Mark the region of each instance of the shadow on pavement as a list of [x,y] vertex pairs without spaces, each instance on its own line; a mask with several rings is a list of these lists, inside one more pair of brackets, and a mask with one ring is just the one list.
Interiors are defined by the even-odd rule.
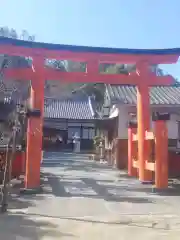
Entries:
[[[87,173],[97,173],[100,171],[105,171],[109,172],[113,171],[116,172],[116,178],[117,176],[119,183],[123,180],[127,181],[133,181],[133,180],[137,182],[137,181],[138,180],[128,176],[126,172],[112,169],[112,167],[107,165],[108,164],[101,164],[96,162],[90,161],[84,160],[86,161],[71,160],[71,161],[64,159],[65,160],[60,163],[62,164],[54,164],[50,167],[52,168],[57,167],[62,170],[59,171],[64,172],[69,173],[67,172],[75,173],[78,171],[82,171],[82,170]],[[180,196],[180,184],[179,182],[174,184],[170,180],[169,184],[169,188],[166,190],[159,192],[160,191],[156,192],[153,190],[153,185],[148,185],[136,184],[136,186],[132,187],[127,185],[127,190],[130,192],[144,193],[157,195],[162,196]],[[58,178],[62,176],[58,175],[57,174],[53,176],[51,173],[51,179],[49,179],[49,183],[52,187],[54,190],[54,195],[65,197],[69,196],[70,198],[70,195],[64,192],[64,190],[63,183],[59,183],[59,182]],[[107,198],[104,200],[111,201],[117,201],[121,201],[120,198],[109,196],[107,200]],[[56,189],[56,191],[54,186],[56,185],[55,182],[59,185],[60,191]],[[93,183],[93,188],[96,187],[96,189],[100,190],[100,188],[98,188],[97,184]],[[48,169],[49,165],[44,165],[43,167]],[[91,180],[91,177],[88,181],[89,184]],[[145,202],[149,202],[146,198]],[[135,201],[139,202],[138,201],[135,197]],[[47,172],[47,176],[48,178],[48,174]],[[103,196],[100,197],[103,198]],[[142,199],[139,200],[142,201]],[[133,203],[133,198],[132,201]]]
[[34,196],[30,195],[32,196],[18,196],[10,197],[9,201],[8,212],[4,214],[0,214],[0,239],[5,240],[16,240],[14,239],[20,240],[22,239],[27,240],[25,239],[39,240],[43,238],[45,236],[53,237],[57,237],[58,239],[61,237],[73,237],[73,235],[67,233],[62,233],[57,225],[53,223],[48,218],[44,219],[43,217],[34,216],[30,216],[28,213],[26,214],[22,211],[28,209],[28,207],[33,206],[33,205],[32,201],[35,199],[41,201],[42,197],[43,196]]
[[[153,185],[149,184],[145,185],[141,184],[140,186],[135,188],[135,189],[131,186],[127,186],[127,190],[129,191],[133,191],[140,192],[148,193],[153,194],[151,193],[161,196],[180,196],[180,180],[178,178],[172,179],[173,178],[169,179],[169,188],[161,191],[157,191],[157,192],[153,190]],[[130,179],[134,179],[133,177],[127,176],[129,175],[125,172],[119,172],[118,177],[119,175],[119,182],[123,178],[127,180]]]
[[[126,216],[125,218],[123,215],[123,219],[114,221],[105,221],[101,220],[89,219],[74,217],[55,216],[51,216],[44,214],[38,214],[32,213],[29,215],[36,217],[51,218],[61,220],[66,220],[85,223],[98,224],[111,226],[118,225],[122,225],[132,227],[145,228],[166,230],[170,230],[170,227],[168,223],[164,224],[164,226],[160,225],[159,224],[157,221],[151,220],[143,220],[145,219],[135,221],[131,218]],[[69,236],[71,236],[70,234]]]
[[[80,182],[78,181],[73,182],[73,178],[72,180],[71,178],[72,182],[68,181],[61,176],[63,180],[64,181],[60,181],[60,177],[55,175],[47,173],[43,176],[49,180],[44,184],[44,191],[46,194],[46,184],[49,185],[52,190],[52,194],[57,197],[66,197],[64,198],[70,197],[68,198],[75,197],[82,197],[94,199],[103,199],[108,202],[121,202],[142,203],[153,203],[152,199],[144,198],[145,197],[131,196],[123,195],[124,191],[121,191],[121,188],[117,186],[113,186],[113,181],[111,185],[108,184],[112,182],[110,181],[100,181],[104,183],[103,185],[99,185],[98,182],[100,182],[92,178],[79,178]],[[73,193],[69,192],[68,192],[64,189],[69,188],[73,189]],[[87,193],[90,191],[92,193]]]

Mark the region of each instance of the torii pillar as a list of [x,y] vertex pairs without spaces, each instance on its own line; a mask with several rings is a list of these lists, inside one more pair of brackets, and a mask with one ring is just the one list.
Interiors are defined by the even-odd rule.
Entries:
[[141,79],[141,83],[137,87],[137,122],[138,128],[137,126],[138,142],[138,154],[139,174],[139,180],[143,183],[153,182],[152,181],[152,172],[149,171],[145,169],[145,166],[146,162],[149,158],[150,149],[149,142],[145,140],[145,132],[149,130],[150,130],[150,121],[151,117],[150,110],[149,84],[150,80],[149,68],[149,64],[146,62],[139,62],[137,66],[137,72],[139,75]]
[[33,96],[31,94],[31,98],[33,97],[33,107],[34,109],[38,109],[42,112],[40,117],[35,117],[31,116],[28,120],[27,135],[27,139],[26,160],[26,164],[25,185],[25,189],[23,190],[31,190],[35,191],[38,190],[39,192],[40,180],[40,167],[42,155],[42,149],[43,127],[43,123],[44,101],[44,82],[45,78],[44,71],[44,58],[35,56],[33,58],[34,74],[33,72],[32,77],[31,84],[32,88],[31,92],[33,92]]

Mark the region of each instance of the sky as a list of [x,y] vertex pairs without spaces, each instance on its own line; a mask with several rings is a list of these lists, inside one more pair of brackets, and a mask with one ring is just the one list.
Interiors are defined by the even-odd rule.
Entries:
[[[35,35],[36,41],[64,44],[108,47],[129,48],[167,48],[180,47],[180,0],[113,0],[109,1],[101,0],[16,0],[1,0],[0,26],[7,26],[16,29],[19,33],[23,30],[27,30],[30,34]],[[180,61],[176,64],[163,66],[163,69],[176,77],[180,78]]]

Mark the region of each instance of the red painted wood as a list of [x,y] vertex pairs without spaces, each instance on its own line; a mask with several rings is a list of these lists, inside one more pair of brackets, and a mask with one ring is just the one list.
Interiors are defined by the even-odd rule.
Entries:
[[[61,72],[57,70],[51,69],[45,69],[45,76],[47,80],[55,80],[65,82],[63,81],[84,83],[87,82],[101,83],[118,84],[126,84],[139,85],[142,78],[140,76],[117,74],[99,74],[95,72],[88,73],[78,72]],[[34,72],[30,69],[26,68],[27,69],[6,69],[4,72],[7,79],[18,78],[16,79],[28,80],[33,79]],[[174,83],[174,79],[170,76],[166,76],[158,77],[154,75],[152,75],[148,81],[148,78],[146,82],[148,86],[165,85],[170,85]]]
[[133,145],[133,134],[136,134],[137,133],[137,129],[135,128],[130,128],[129,126],[128,131],[128,174],[129,176],[133,176],[137,177],[137,168],[134,168],[133,165],[135,149]]
[[97,58],[99,62],[112,63],[135,63],[143,61],[147,61],[151,64],[160,64],[176,63],[178,60],[179,56],[177,55],[148,55],[116,54],[111,54],[95,53],[91,53],[77,52],[52,50],[40,49],[36,49],[25,47],[21,47],[9,45],[0,45],[0,52],[1,54],[5,54],[19,56],[27,56],[31,57],[38,56],[36,55],[46,58],[64,60],[74,60],[88,62],[86,61],[97,60]]
[[156,188],[161,188],[159,189],[165,188],[165,190],[168,186],[168,133],[166,123],[167,122],[163,121],[160,120],[155,122],[155,135],[156,139],[155,146],[155,160],[156,158],[155,165],[155,184]]
[[180,155],[175,152],[176,151],[169,150],[168,153],[168,160],[169,172],[169,176],[172,177],[179,177],[180,175]]
[[23,174],[25,169],[24,168],[25,161],[24,152],[17,152],[15,158],[12,163],[12,177],[18,177],[22,174]]
[[[34,101],[35,107],[43,110],[44,102],[44,83],[45,79],[72,82],[98,82],[114,84],[132,84],[138,86],[137,102],[138,122],[138,148],[139,156],[138,160],[139,168],[139,179],[142,181],[146,181],[151,179],[151,177],[145,169],[145,164],[150,152],[149,147],[145,142],[144,138],[146,130],[149,130],[149,122],[150,118],[149,105],[149,95],[148,86],[157,85],[171,85],[173,80],[171,77],[158,77],[149,73],[148,64],[156,64],[173,63],[177,62],[179,56],[175,55],[146,55],[124,54],[117,54],[91,53],[53,50],[37,49],[33,49],[29,47],[20,47],[9,45],[0,45],[0,53],[19,56],[28,56],[33,58],[33,63],[35,68],[35,72],[30,69],[26,69],[6,70],[6,77],[11,78],[15,78],[29,80],[31,79],[34,86]],[[38,187],[40,183],[40,167],[42,143],[42,133],[43,115],[41,119],[36,119],[30,118],[28,122],[26,166],[26,173],[25,184],[26,188]],[[57,70],[44,68],[44,58],[83,61],[88,63],[87,73],[73,72],[61,72]],[[109,63],[135,63],[139,70],[139,76],[134,74],[127,76],[128,75],[112,74],[98,74],[98,63],[102,62]]]
[[35,188],[39,186],[40,184],[40,168],[42,153],[42,141],[43,129],[42,131],[43,124],[43,120],[44,98],[44,79],[45,81],[44,69],[43,65],[44,59],[39,57],[38,57],[34,59],[35,66],[37,70],[33,75],[32,78],[32,87],[33,91],[31,91],[31,93],[33,92],[33,104],[35,109],[40,109],[42,113],[41,117],[39,118],[30,117],[28,120],[27,137],[26,159],[26,165],[25,184],[25,188]]

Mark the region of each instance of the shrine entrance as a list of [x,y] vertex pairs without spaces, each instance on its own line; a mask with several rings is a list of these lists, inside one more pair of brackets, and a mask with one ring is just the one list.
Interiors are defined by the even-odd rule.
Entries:
[[[17,40],[0,37],[0,53],[5,54],[32,58],[32,68],[10,69],[6,69],[6,80],[14,78],[18,79],[31,80],[31,106],[34,112],[29,118],[28,122],[27,137],[26,160],[25,189],[31,189],[38,188],[40,184],[40,166],[42,155],[42,135],[44,103],[44,86],[45,80],[68,81],[66,82],[97,83],[128,84],[137,86],[137,143],[138,149],[137,164],[139,180],[145,182],[152,180],[151,168],[147,167],[150,153],[150,146],[148,141],[146,141],[146,134],[150,129],[150,121],[149,86],[164,85],[171,85],[174,81],[171,76],[157,76],[150,71],[150,66],[154,64],[165,64],[176,63],[178,59],[178,55],[173,55],[171,50],[146,50],[120,49],[88,47],[82,47],[40,43]],[[86,72],[61,72],[50,68],[46,68],[44,64],[46,59],[71,60],[86,63]],[[127,63],[136,64],[136,71],[130,75],[114,74],[104,74],[99,71],[99,65],[105,63]],[[167,156],[162,153],[167,151],[166,141],[158,141],[157,155],[160,166],[165,163],[167,168],[166,160]],[[161,122],[157,122],[157,130],[156,134],[159,139],[163,139],[165,135],[163,136],[165,125],[162,123],[163,119],[160,115],[156,120]],[[164,172],[165,183],[158,185],[160,187],[167,187],[168,181],[167,173]],[[40,110],[41,114],[36,114],[36,110]],[[162,173],[158,172],[160,178],[162,178]]]

